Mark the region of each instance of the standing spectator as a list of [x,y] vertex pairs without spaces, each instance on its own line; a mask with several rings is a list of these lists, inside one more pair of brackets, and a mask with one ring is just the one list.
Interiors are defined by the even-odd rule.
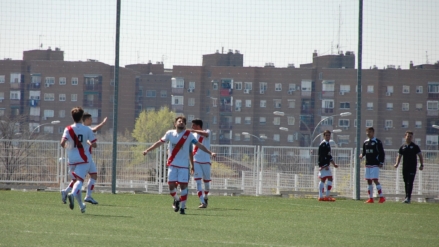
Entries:
[[[331,131],[325,130],[323,133],[324,139],[319,146],[318,153],[319,177],[321,181],[319,183],[319,196],[318,201],[335,201],[335,198],[330,197],[330,191],[332,187],[332,180],[333,182],[332,174],[330,168],[331,163],[335,168],[339,168],[338,167],[333,160],[331,152],[331,147],[329,142],[331,137]],[[326,187],[326,195],[324,198],[323,193]]]

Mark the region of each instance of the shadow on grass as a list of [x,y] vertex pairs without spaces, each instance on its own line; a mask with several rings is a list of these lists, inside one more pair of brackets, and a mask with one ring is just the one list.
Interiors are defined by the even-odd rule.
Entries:
[[132,216],[126,216],[112,215],[108,215],[92,214],[86,214],[88,213],[84,214],[87,216],[98,217],[109,217],[114,218],[112,217],[117,218],[135,218]]

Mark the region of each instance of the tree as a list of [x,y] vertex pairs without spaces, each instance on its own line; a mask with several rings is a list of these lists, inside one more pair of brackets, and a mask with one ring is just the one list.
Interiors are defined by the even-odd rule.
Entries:
[[133,131],[132,136],[139,142],[149,143],[153,143],[159,140],[164,134],[168,130],[173,128],[173,124],[175,117],[175,112],[171,111],[168,107],[164,107],[158,111],[142,111],[139,116],[136,120],[135,127]]

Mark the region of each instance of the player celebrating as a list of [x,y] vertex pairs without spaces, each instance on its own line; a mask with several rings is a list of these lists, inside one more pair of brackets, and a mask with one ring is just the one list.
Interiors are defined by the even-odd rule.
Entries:
[[[189,155],[191,144],[193,144],[203,151],[214,157],[217,155],[208,150],[204,145],[197,141],[193,134],[191,134],[189,130],[186,130],[186,117],[180,116],[175,119],[174,124],[175,130],[168,130],[163,137],[143,152],[144,155],[167,142],[169,142],[168,149],[168,158],[167,163],[168,167],[168,183],[170,194],[174,199],[173,207],[176,213],[180,210],[180,214],[185,214],[186,203],[188,191],[187,187],[189,178]],[[178,183],[180,186],[181,193],[179,198],[177,195],[176,190]]]
[[[191,155],[191,171],[194,175],[194,179],[197,184],[197,193],[200,200],[200,204],[199,208],[206,208],[208,204],[208,197],[210,186],[211,161],[210,156],[208,153],[198,150],[198,147],[194,147],[193,151],[193,155]],[[203,144],[207,149],[210,149],[210,130],[203,130],[203,121],[199,119],[194,119],[192,122],[192,127],[191,131],[194,135],[198,142]],[[203,179],[204,185],[204,193],[202,187],[201,179]]]
[[369,199],[364,203],[374,203],[373,194],[373,189],[372,180],[375,184],[380,198],[378,203],[384,203],[386,199],[385,198],[382,193],[382,188],[378,180],[379,178],[379,169],[383,167],[384,162],[385,158],[385,154],[382,142],[378,139],[374,137],[374,127],[370,127],[366,129],[366,134],[369,139],[365,140],[363,144],[363,151],[360,155],[360,159],[366,156],[366,167],[365,178],[368,184],[368,189]]
[[405,188],[406,197],[403,203],[411,203],[411,196],[417,168],[417,155],[420,161],[420,165],[419,170],[423,171],[423,157],[419,146],[412,142],[413,132],[409,131],[405,131],[405,143],[400,147],[396,162],[394,166],[396,168],[398,167],[402,156],[403,158],[403,167],[402,171]]
[[83,181],[90,168],[90,162],[91,156],[89,150],[89,142],[94,149],[97,146],[95,137],[91,129],[81,124],[82,117],[84,112],[81,107],[76,107],[71,110],[71,114],[75,124],[66,127],[65,129],[60,143],[61,147],[66,148],[68,153],[68,160],[69,166],[75,166],[73,170],[72,174],[76,181],[74,184],[72,193],[68,194],[69,204],[70,209],[74,209],[74,198],[75,196],[80,208],[81,212],[85,213],[86,205],[82,203],[81,192]]
[[[324,140],[319,144],[318,154],[319,176],[320,180],[319,185],[319,196],[318,201],[335,201],[335,198],[330,197],[330,191],[332,187],[332,180],[333,182],[332,174],[330,168],[331,163],[335,168],[339,168],[338,167],[333,160],[331,153],[331,148],[329,143],[331,136],[331,131],[327,130],[323,131]],[[327,196],[323,197],[323,193],[326,186],[326,195]]]

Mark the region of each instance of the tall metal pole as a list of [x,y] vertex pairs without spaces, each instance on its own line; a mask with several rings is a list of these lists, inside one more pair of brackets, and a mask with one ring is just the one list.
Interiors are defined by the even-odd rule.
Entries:
[[360,159],[359,157],[361,149],[361,129],[362,131],[361,124],[361,96],[362,66],[362,35],[363,13],[363,1],[359,0],[359,6],[358,29],[358,57],[357,78],[357,120],[356,139],[357,139],[355,163],[355,199],[360,201]]
[[113,115],[113,135],[112,166],[112,193],[115,194],[116,192],[116,174],[117,168],[116,170],[117,160],[117,132],[118,110],[118,105],[119,71],[119,51],[120,29],[120,20],[121,0],[117,0],[116,21],[116,31],[115,54],[114,78],[114,92]]

